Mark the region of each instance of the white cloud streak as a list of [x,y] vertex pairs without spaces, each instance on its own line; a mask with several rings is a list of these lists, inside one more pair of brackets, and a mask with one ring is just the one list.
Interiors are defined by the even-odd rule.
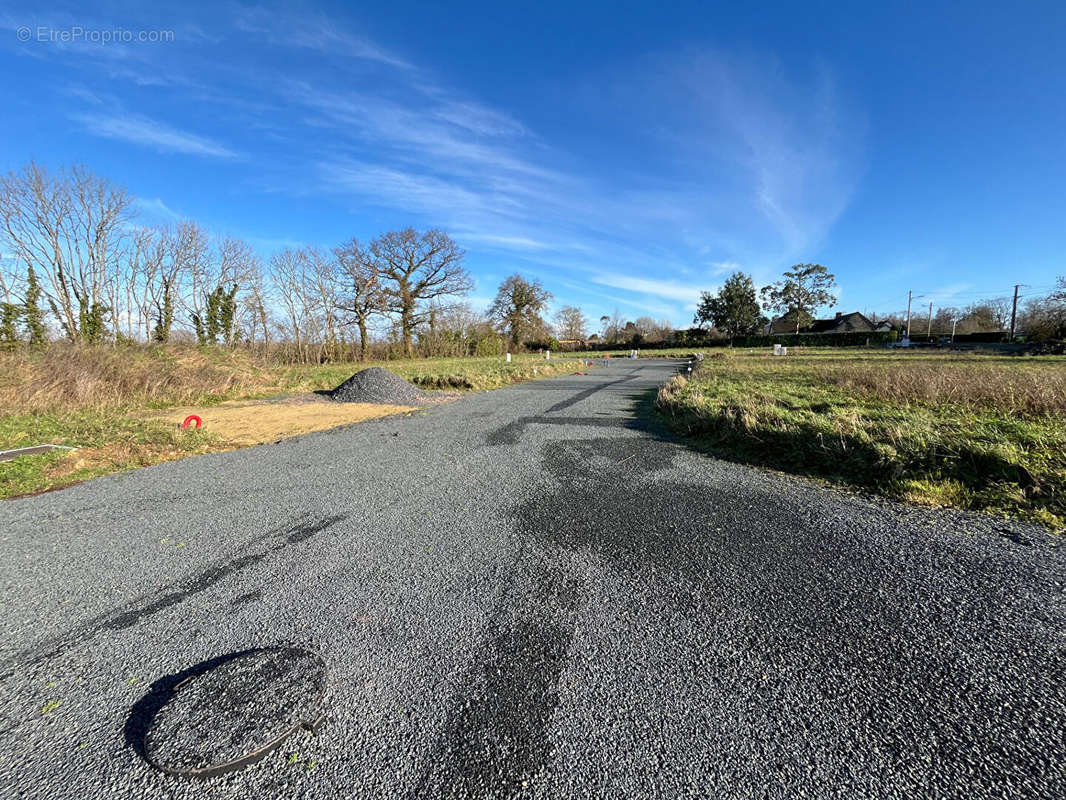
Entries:
[[106,113],[88,113],[72,114],[71,118],[81,124],[88,133],[99,137],[128,142],[166,153],[177,153],[221,159],[234,159],[240,157],[238,153],[211,139],[174,128],[141,115],[113,111]]

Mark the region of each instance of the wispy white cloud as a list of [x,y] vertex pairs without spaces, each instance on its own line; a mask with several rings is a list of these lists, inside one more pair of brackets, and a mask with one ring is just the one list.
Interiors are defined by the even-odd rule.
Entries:
[[234,19],[235,28],[271,44],[312,50],[324,54],[370,61],[397,68],[410,69],[411,65],[404,59],[382,47],[368,38],[343,30],[336,22],[321,15],[300,11],[287,12],[263,7],[246,7],[239,10]]
[[134,202],[139,212],[146,217],[166,223],[173,222],[183,219],[183,216],[169,207],[162,199],[157,197],[153,198],[136,197]]
[[[597,305],[583,304],[584,308],[589,309],[592,328],[596,327],[595,319],[597,315],[608,314],[611,306],[620,306],[634,311],[634,316],[647,315],[673,319],[686,318],[685,314],[679,314],[679,309],[675,303],[664,303],[646,295],[626,296],[595,290]],[[591,287],[573,281],[565,280],[558,280],[559,284],[579,293],[587,293]]]
[[635,277],[630,275],[604,272],[593,272],[590,277],[594,282],[604,285],[681,302],[687,305],[694,305],[699,301],[700,290],[694,286],[680,284],[667,280],[660,280]]
[[126,114],[118,111],[106,113],[75,113],[70,117],[80,123],[88,133],[100,137],[128,142],[166,153],[178,153],[215,158],[232,159],[240,157],[238,153],[211,139],[181,130],[138,114]]
[[489,199],[477,191],[434,176],[399,170],[374,164],[348,160],[321,162],[316,166],[316,176],[326,188],[357,196],[374,204],[400,208],[431,217],[448,216],[457,209],[473,211],[490,209]]
[[714,260],[782,264],[805,253],[821,241],[849,203],[863,171],[865,123],[840,88],[831,69],[825,65],[784,65],[765,53],[738,54],[717,50],[688,50],[667,57],[638,60],[631,75],[617,78],[615,101],[628,107],[633,118],[642,119],[642,107],[662,108],[651,131],[661,143],[666,160],[684,180],[662,193],[687,195],[691,200],[682,211],[689,240],[721,254]]
[[490,245],[495,245],[510,249],[537,251],[549,249],[553,246],[548,243],[523,236],[513,236],[482,233],[458,232],[456,237],[465,242],[475,242]]

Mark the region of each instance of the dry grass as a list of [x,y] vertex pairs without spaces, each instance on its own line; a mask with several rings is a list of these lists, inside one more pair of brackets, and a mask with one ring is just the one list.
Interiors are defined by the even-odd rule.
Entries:
[[1060,415],[1066,413],[1066,363],[1058,369],[1020,364],[982,363],[972,357],[952,363],[917,361],[913,363],[839,364],[820,370],[825,382],[854,391],[903,404],[943,405],[949,404],[1013,414],[1038,415]]
[[0,354],[0,405],[6,409],[34,412],[61,409],[111,408],[119,406],[193,402],[208,398],[262,391],[277,383],[273,373],[240,351],[204,350],[193,348],[78,347],[56,344],[43,351],[23,350]]

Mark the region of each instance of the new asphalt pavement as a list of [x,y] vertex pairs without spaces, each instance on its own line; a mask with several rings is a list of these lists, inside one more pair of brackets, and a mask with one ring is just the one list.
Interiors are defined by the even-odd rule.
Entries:
[[[1059,538],[1031,527],[958,512],[924,510],[852,495],[803,480],[710,458],[663,433],[646,413],[656,388],[678,368],[676,362],[641,361],[461,398],[426,410],[239,451],[188,459],[0,504],[0,797],[53,798],[620,798],[920,798],[1066,798],[1066,554]],[[315,716],[316,702],[324,714],[314,733],[300,728],[258,763],[206,780],[175,776],[156,767],[195,761],[200,745],[236,756]],[[280,663],[275,648],[295,647],[301,661]],[[238,702],[252,692],[253,715]]]

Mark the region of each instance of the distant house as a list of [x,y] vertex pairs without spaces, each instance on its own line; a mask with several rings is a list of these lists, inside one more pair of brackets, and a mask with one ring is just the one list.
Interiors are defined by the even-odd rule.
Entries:
[[872,332],[877,330],[877,325],[859,312],[844,314],[837,312],[834,318],[816,320],[804,331],[810,333],[836,333],[859,332]]
[[[843,313],[837,312],[833,318],[814,320],[811,324],[800,328],[800,333],[811,334],[831,334],[853,332],[891,331],[892,327],[889,322],[875,323],[859,312]],[[796,330],[795,316],[790,313],[772,321],[769,330],[770,334],[794,334]]]
[[[797,332],[796,323],[796,314],[790,311],[779,317],[772,319],[767,330],[771,334],[793,334]],[[807,329],[801,327],[799,332],[803,332]]]
[[797,332],[794,319],[789,319],[782,317],[780,318],[774,318],[768,326],[768,333],[773,334],[789,334]]
[[876,324],[874,330],[876,332],[890,332],[895,329],[893,325],[890,321],[886,320]]

